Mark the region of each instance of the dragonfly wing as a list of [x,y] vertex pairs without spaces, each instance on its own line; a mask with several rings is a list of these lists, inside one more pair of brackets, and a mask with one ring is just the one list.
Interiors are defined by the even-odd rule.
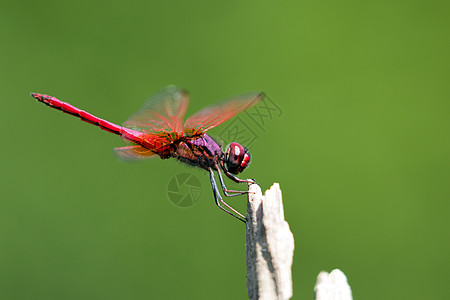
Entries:
[[148,149],[138,145],[134,146],[119,147],[114,149],[116,155],[120,158],[124,160],[139,160],[148,158],[156,155],[156,153]]
[[142,108],[128,119],[123,125],[128,128],[145,133],[165,138],[169,141],[171,141],[183,135],[183,121],[189,100],[188,93],[184,90],[173,86],[169,86],[152,97],[144,104]]
[[258,93],[251,93],[238,96],[225,100],[222,102],[205,108],[195,114],[187,119],[184,125],[184,132],[188,135],[194,135],[202,133],[221,124],[241,112],[249,108],[259,102],[265,97],[264,93],[260,92]]

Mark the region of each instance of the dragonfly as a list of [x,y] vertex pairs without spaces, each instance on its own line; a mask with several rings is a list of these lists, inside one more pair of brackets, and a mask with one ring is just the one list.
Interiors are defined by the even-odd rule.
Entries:
[[118,157],[125,160],[139,160],[157,156],[163,159],[174,158],[182,162],[208,171],[212,188],[215,203],[220,209],[239,220],[246,222],[246,217],[224,201],[220,193],[215,177],[217,172],[223,193],[227,197],[237,196],[249,193],[248,191],[231,190],[227,188],[223,179],[222,172],[233,181],[239,183],[257,183],[252,179],[241,179],[236,176],[249,166],[251,158],[248,149],[236,142],[229,143],[223,151],[217,142],[205,132],[221,124],[245,110],[257,104],[267,96],[262,92],[250,93],[230,98],[202,109],[190,117],[183,123],[184,117],[189,101],[189,95],[186,90],[173,86],[168,86],[150,98],[139,111],[134,114],[121,126],[95,116],[70,104],[48,95],[37,93],[31,93],[32,97],[48,106],[77,117],[104,130],[121,136],[128,146],[114,148],[115,153]]

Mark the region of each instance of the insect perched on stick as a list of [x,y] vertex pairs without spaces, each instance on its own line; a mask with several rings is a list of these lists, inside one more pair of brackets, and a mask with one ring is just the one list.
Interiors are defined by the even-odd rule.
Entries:
[[240,179],[235,176],[243,171],[248,165],[250,161],[250,155],[247,149],[235,142],[229,144],[224,153],[220,147],[206,132],[254,105],[265,97],[264,93],[251,93],[235,97],[205,108],[190,117],[183,123],[184,116],[189,102],[188,93],[184,90],[173,86],[169,86],[150,98],[138,112],[133,115],[121,126],[104,120],[51,96],[35,93],[30,94],[37,100],[51,107],[75,116],[102,129],[121,136],[126,141],[132,144],[125,147],[115,148],[115,152],[121,159],[143,159],[158,155],[163,159],[174,157],[183,162],[203,169],[209,172],[215,203],[221,209],[236,218],[244,222],[246,218],[222,199],[215,178],[214,172],[218,173],[224,195],[228,197],[236,196],[249,193],[247,191],[227,190],[222,176],[222,172],[232,180],[239,183],[255,183],[250,179]]

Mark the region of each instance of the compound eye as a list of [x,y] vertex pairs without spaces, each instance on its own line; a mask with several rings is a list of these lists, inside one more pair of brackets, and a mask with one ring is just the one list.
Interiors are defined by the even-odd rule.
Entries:
[[236,143],[231,143],[228,147],[226,154],[226,162],[228,171],[234,174],[236,174],[243,170],[242,163],[244,159],[245,156],[247,155],[245,150],[240,144]]
[[230,165],[234,165],[239,166],[242,161],[245,152],[243,147],[239,144],[237,143],[231,143],[229,146],[228,162]]

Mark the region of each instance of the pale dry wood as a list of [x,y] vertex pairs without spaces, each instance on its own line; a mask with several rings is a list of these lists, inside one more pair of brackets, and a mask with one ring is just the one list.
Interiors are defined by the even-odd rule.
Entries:
[[250,299],[288,299],[292,297],[292,283],[291,268],[293,259],[294,243],[294,238],[288,224],[284,218],[284,214],[281,191],[278,183],[275,183],[263,196],[259,185],[250,183],[247,210],[246,237],[247,279],[247,285],[248,295]]
[[348,283],[347,278],[343,272],[339,269],[335,269],[329,273],[324,271],[320,272],[317,278],[317,281],[314,290],[315,300],[352,300],[352,294],[351,289]]

